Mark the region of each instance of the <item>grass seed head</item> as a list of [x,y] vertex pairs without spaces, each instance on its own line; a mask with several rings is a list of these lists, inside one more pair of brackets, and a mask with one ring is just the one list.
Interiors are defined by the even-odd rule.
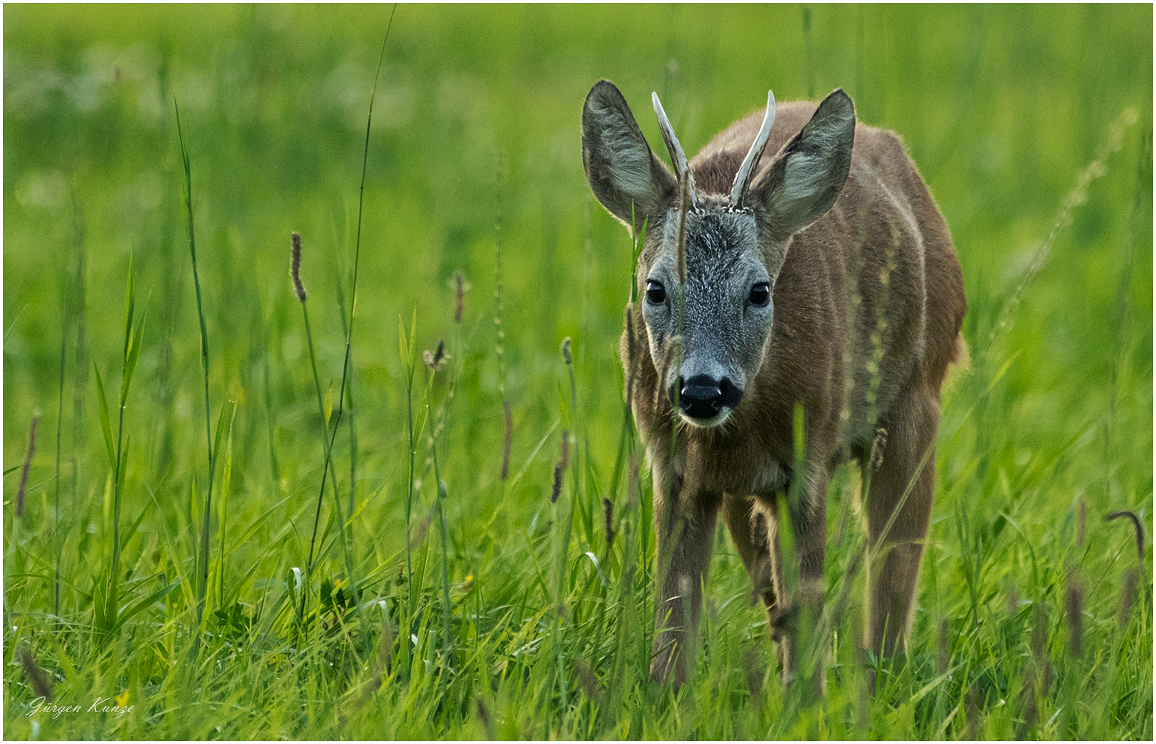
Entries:
[[[682,335],[674,335],[669,338],[662,362],[658,370],[658,380],[666,380],[670,369],[682,355]],[[655,388],[654,409],[661,412],[665,408],[671,408],[671,413],[677,418],[677,412],[672,409],[672,401],[668,401],[664,389],[664,385],[657,385]]]
[[1017,589],[1014,584],[1009,584],[1007,588],[1007,597],[1009,614],[1014,615],[1019,611],[1019,608],[1021,599]]
[[1139,578],[1139,571],[1136,567],[1132,567],[1125,574],[1123,587],[1121,592],[1119,614],[1118,618],[1121,631],[1126,628],[1131,618],[1135,596]]
[[762,693],[764,671],[758,653],[752,645],[748,645],[745,649],[743,656],[743,665],[747,685],[753,700],[757,700],[761,699]]
[[36,695],[43,698],[47,702],[52,701],[53,691],[52,686],[45,674],[36,664],[32,652],[25,648],[21,648],[19,653],[20,663],[27,678],[31,684]]
[[1110,513],[1105,517],[1105,521],[1111,521],[1121,517],[1126,517],[1130,519],[1134,527],[1139,562],[1143,563],[1144,554],[1145,536],[1142,524],[1135,512],[1126,510]]
[[1065,607],[1068,619],[1070,637],[1068,647],[1069,655],[1075,659],[1082,659],[1084,593],[1081,580],[1077,572],[1073,571],[1068,576],[1066,599]]
[[636,344],[636,334],[634,326],[634,303],[628,303],[625,308],[624,316],[626,343],[626,352],[625,367],[626,371],[625,384],[627,405],[632,407],[635,370]]
[[1030,731],[1038,720],[1038,708],[1034,686],[1034,673],[1030,673],[1025,676],[1022,694],[1023,698],[1023,721],[1017,731],[1017,738],[1026,739]]
[[608,548],[612,545],[615,534],[614,525],[613,503],[608,497],[604,497],[603,502],[605,533],[606,543]]
[[423,360],[429,369],[436,372],[449,357],[445,354],[444,345],[444,339],[439,341],[435,351],[432,352],[428,350],[423,351]]
[[938,642],[938,670],[939,674],[945,674],[950,666],[950,648],[949,625],[947,618],[942,618],[939,623]]
[[627,510],[631,511],[637,508],[639,504],[640,474],[640,467],[641,467],[639,455],[636,450],[631,450],[629,460],[627,486]]
[[1045,658],[1047,638],[1047,621],[1046,612],[1043,604],[1038,601],[1034,603],[1034,626],[1032,634],[1031,647],[1032,653],[1036,662],[1042,664]]
[[486,733],[487,740],[495,740],[492,724],[491,717],[487,706],[479,696],[476,700],[476,705],[479,719],[481,722]]
[[977,684],[973,682],[965,696],[965,704],[966,732],[962,738],[965,740],[976,740],[980,722],[980,698]]
[[376,684],[371,688],[374,692],[380,685],[382,674],[390,671],[395,635],[394,630],[387,617],[382,624],[382,633],[379,642],[379,657],[377,671],[375,675]]
[[306,292],[300,277],[300,269],[302,248],[300,234],[294,231],[291,235],[291,269],[290,273],[298,299],[303,304],[306,300]]
[[888,434],[887,429],[881,427],[877,429],[874,439],[873,438],[870,456],[870,466],[872,471],[877,470],[882,464]]
[[581,686],[590,700],[597,702],[601,700],[601,692],[595,674],[591,671],[590,667],[581,660],[576,660],[573,667],[575,674]]
[[555,463],[553,473],[553,483],[551,495],[551,502],[556,503],[561,494],[562,484],[562,477],[564,472],[568,466],[569,454],[569,433],[567,429],[562,430],[560,459]]
[[502,400],[503,408],[505,428],[503,446],[503,453],[500,477],[500,481],[507,481],[509,474],[509,470],[512,442],[512,414],[510,405],[508,401]]
[[464,307],[465,280],[461,272],[455,272],[454,278],[456,287],[455,296],[455,310],[454,319],[455,323],[460,323],[463,315]]
[[420,545],[425,539],[428,534],[437,506],[437,502],[435,501],[428,513],[423,517],[416,530],[411,537],[410,542],[410,549],[414,548]]
[[685,285],[687,273],[686,254],[687,216],[690,206],[690,198],[689,194],[690,178],[679,178],[678,219],[676,235],[676,274],[681,285]]
[[15,515],[17,518],[22,517],[24,510],[26,490],[32,460],[35,452],[36,434],[39,416],[34,416],[31,423],[29,446],[23,465],[18,489],[15,500]]

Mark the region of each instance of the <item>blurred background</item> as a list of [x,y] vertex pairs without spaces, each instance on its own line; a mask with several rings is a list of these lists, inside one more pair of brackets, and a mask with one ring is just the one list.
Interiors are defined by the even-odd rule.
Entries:
[[[523,411],[554,402],[533,380],[553,364],[561,337],[573,336],[589,375],[584,398],[595,411],[621,394],[603,373],[618,333],[629,267],[627,234],[590,200],[581,167],[579,121],[583,96],[598,78],[610,78],[624,91],[651,143],[659,141],[647,94],[658,91],[689,153],[730,122],[759,107],[770,87],[779,100],[820,97],[838,86],[852,94],[861,121],[898,131],[924,175],[956,238],[971,306],[965,329],[970,342],[991,331],[994,310],[1013,293],[1069,193],[1125,106],[1140,114],[1120,153],[1052,247],[1050,260],[1017,308],[1012,344],[1022,356],[1009,372],[1028,426],[1054,427],[1081,406],[1087,415],[1108,401],[1075,380],[1102,377],[1106,346],[1125,333],[1138,375],[1151,363],[1149,235],[1132,225],[1141,136],[1151,109],[1151,13],[1145,8],[1112,6],[892,8],[768,6],[482,6],[401,6],[385,53],[370,138],[355,358],[366,405],[388,405],[397,390],[387,379],[396,366],[396,317],[417,307],[423,345],[444,333],[455,270],[468,278],[478,352],[491,347],[496,224],[501,219],[511,397]],[[141,368],[157,371],[160,390],[146,402],[172,410],[199,375],[173,101],[186,119],[206,303],[219,389],[253,389],[251,366],[269,352],[270,372],[289,393],[303,339],[285,272],[289,230],[301,231],[306,245],[305,278],[318,305],[316,335],[329,368],[343,350],[333,280],[350,272],[365,118],[390,6],[33,6],[5,9],[4,166],[5,462],[18,461],[31,412],[48,412],[56,395],[63,296],[72,296],[79,251],[86,257],[87,346],[114,360],[129,255],[152,316]],[[495,389],[497,369],[479,370],[483,390]],[[1135,329],[1112,322],[1122,302]],[[1122,288],[1121,265],[1135,261]]]

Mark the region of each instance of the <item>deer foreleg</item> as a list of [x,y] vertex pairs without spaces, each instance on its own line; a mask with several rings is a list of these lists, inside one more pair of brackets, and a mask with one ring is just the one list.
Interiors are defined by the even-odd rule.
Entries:
[[[823,643],[813,636],[820,626],[825,594],[826,494],[829,478],[826,469],[820,466],[809,466],[804,477],[803,487],[791,489],[794,493],[786,496],[787,510],[793,535],[795,561],[798,568],[798,585],[794,587],[776,587],[790,608],[781,648],[784,675],[789,678],[797,674],[822,683]],[[776,532],[773,536],[772,554],[780,565],[774,573],[780,584],[787,584],[781,562],[791,558],[779,555],[781,538]],[[800,659],[800,650],[807,654]]]
[[702,598],[702,589],[707,577],[712,550],[717,515],[721,500],[718,495],[699,490],[692,493],[681,493],[681,479],[673,478],[669,481],[655,468],[655,493],[664,495],[655,502],[657,545],[657,583],[660,588],[657,606],[656,630],[651,667],[651,678],[660,681],[672,680],[676,688],[688,679],[688,666],[695,663]]

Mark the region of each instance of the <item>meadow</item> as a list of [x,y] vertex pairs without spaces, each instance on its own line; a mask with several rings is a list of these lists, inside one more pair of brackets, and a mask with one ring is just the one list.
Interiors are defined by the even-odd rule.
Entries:
[[[5,5],[3,110],[4,732],[5,738],[236,739],[1040,738],[1153,739],[1152,6],[614,6],[116,6]],[[816,700],[779,681],[766,613],[752,602],[750,581],[723,527],[717,536],[696,669],[680,693],[648,681],[655,571],[649,476],[624,405],[618,342],[632,279],[631,238],[592,198],[581,166],[580,115],[585,93],[602,77],[622,88],[655,152],[664,155],[648,96],[657,90],[688,153],[767,100],[815,99],[844,87],[862,121],[900,133],[954,234],[970,307],[962,329],[972,357],[944,392],[935,505],[907,655],[881,659],[859,651],[865,582],[853,566],[864,535],[851,467],[830,486],[825,696]],[[300,234],[302,302],[290,274],[291,232]]]

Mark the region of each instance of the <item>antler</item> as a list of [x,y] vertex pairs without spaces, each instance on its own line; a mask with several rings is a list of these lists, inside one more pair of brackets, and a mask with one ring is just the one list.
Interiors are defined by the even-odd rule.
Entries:
[[731,199],[732,205],[736,208],[741,208],[746,191],[757,168],[763,149],[767,142],[775,117],[775,100],[772,92],[768,90],[768,99],[766,112],[763,123],[756,138],[737,173],[732,188]]
[[652,92],[652,100],[662,135],[667,147],[679,181],[687,180],[689,199],[691,208],[698,208],[698,203],[693,176],[682,148],[663,109],[656,92]]

